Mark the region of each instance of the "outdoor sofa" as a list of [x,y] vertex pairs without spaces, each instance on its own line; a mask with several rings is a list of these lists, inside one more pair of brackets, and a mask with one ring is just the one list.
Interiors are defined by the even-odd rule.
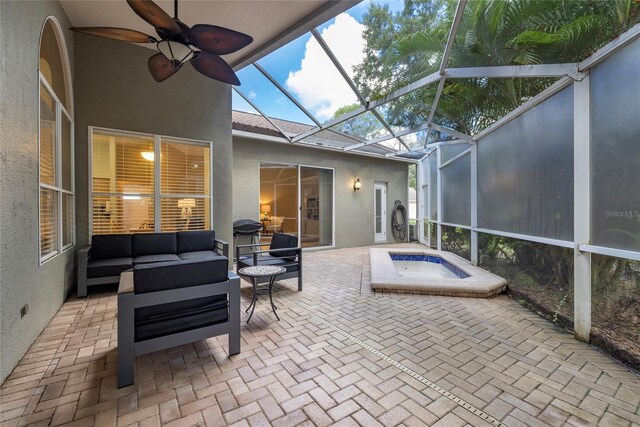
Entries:
[[216,259],[195,259],[134,265],[132,270],[121,273],[118,294],[118,326],[117,379],[118,387],[123,387],[134,383],[136,356],[165,349],[224,334],[229,334],[229,355],[239,354],[240,350],[240,278],[228,269],[227,257],[220,257]]
[[77,268],[78,297],[87,297],[87,286],[112,283],[118,283],[120,279],[120,273],[141,264],[198,259],[215,260],[223,258],[228,259],[228,243],[216,238],[214,230],[154,233],[99,235],[92,235],[92,244],[78,251]]
[[[302,291],[302,248],[298,246],[298,240],[297,236],[280,233],[274,233],[268,250],[258,250],[262,245],[259,243],[254,244],[238,245],[235,247],[236,259],[236,273],[242,268],[250,266],[266,265],[275,266],[280,266],[286,268],[286,273],[278,276],[276,280],[282,280],[290,278],[298,278],[298,290]],[[241,249],[252,249],[252,253],[241,255]],[[269,277],[259,278],[257,283],[269,282]]]

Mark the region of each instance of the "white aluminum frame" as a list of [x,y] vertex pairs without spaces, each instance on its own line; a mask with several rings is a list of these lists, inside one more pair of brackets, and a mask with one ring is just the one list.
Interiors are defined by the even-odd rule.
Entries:
[[[71,114],[63,104],[38,67],[38,79],[37,83],[38,103],[37,123],[38,139],[37,148],[38,160],[37,165],[38,199],[37,203],[38,219],[38,255],[39,265],[43,265],[48,261],[74,247],[76,243],[76,237],[75,220],[76,216],[75,203],[75,137],[74,120]],[[55,125],[54,134],[54,185],[47,184],[40,181],[41,126],[40,105],[41,101],[40,86],[41,84],[52,99],[54,104]],[[40,193],[42,189],[53,191],[56,199],[56,222],[55,226],[56,242],[55,250],[43,256],[41,250],[41,222]],[[69,120],[70,130],[70,148],[69,158],[71,170],[71,190],[64,189],[62,185],[62,120],[63,114]],[[72,199],[72,211],[70,220],[71,236],[71,242],[65,245],[63,239],[64,234],[63,213],[63,194],[71,195]],[[58,46],[62,57],[64,78],[65,82],[66,96],[69,97],[70,88],[67,87],[67,75],[68,62],[65,45],[63,54],[59,39]],[[51,20],[56,37],[62,37],[58,23],[52,16],[45,20],[42,29]],[[71,111],[72,101],[69,99]],[[66,68],[63,62],[67,61]]]

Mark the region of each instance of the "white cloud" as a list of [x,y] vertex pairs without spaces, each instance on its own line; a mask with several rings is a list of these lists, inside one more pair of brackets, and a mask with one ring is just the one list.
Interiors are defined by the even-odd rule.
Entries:
[[247,96],[251,99],[255,99],[259,96],[258,95],[255,91],[251,90],[250,90]]
[[[286,82],[286,87],[297,95],[304,105],[320,119],[324,120],[332,117],[334,112],[340,107],[358,102],[356,97],[313,36],[312,36],[305,46],[305,53],[300,65],[300,69],[290,72]],[[359,23],[346,12],[336,17],[335,22],[320,33],[349,76],[353,77],[353,66],[362,62],[365,43],[363,37],[364,25]]]

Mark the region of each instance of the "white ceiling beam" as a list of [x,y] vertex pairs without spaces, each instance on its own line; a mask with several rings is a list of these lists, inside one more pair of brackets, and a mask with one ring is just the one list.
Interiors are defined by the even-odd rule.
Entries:
[[447,127],[432,123],[431,128],[442,133],[446,133],[459,139],[473,143],[475,139],[471,136],[466,134]]
[[342,77],[352,90],[357,97],[361,104],[361,105],[366,106],[367,102],[363,95],[360,92],[353,81],[334,54],[333,52],[316,29],[315,28],[310,31],[314,37],[331,61]]
[[540,77],[570,77],[576,80],[582,80],[585,74],[578,71],[579,67],[577,63],[568,63],[564,64],[541,64],[527,65],[505,66],[473,67],[455,68],[449,68],[445,69],[444,76],[449,79],[484,78],[517,78]]
[[257,62],[253,62],[253,66],[261,73],[282,93],[291,101],[306,115],[318,126],[321,126],[321,123],[301,104],[292,96],[288,90],[287,90],[261,66]]

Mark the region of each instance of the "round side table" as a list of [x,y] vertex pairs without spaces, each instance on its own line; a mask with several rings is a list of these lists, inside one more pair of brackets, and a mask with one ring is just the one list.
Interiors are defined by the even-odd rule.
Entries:
[[277,308],[274,304],[272,296],[272,292],[273,284],[277,276],[286,272],[285,267],[264,265],[262,266],[255,266],[245,267],[239,270],[238,274],[250,280],[253,286],[253,296],[252,301],[245,311],[246,312],[251,309],[247,322],[249,322],[255,309],[257,299],[258,283],[258,279],[263,278],[269,278],[268,287],[271,306],[274,313],[278,321],[280,320],[276,312]]

